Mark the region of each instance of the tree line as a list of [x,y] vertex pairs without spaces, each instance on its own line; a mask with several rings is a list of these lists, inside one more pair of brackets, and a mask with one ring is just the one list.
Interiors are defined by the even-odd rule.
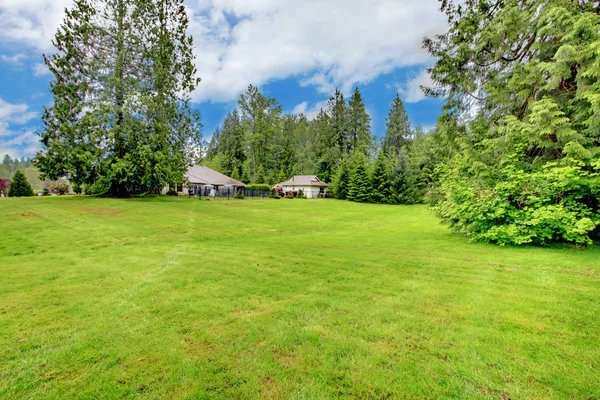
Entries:
[[387,118],[385,135],[380,140],[372,134],[371,119],[366,109],[360,89],[356,88],[348,101],[339,89],[332,95],[327,104],[312,121],[302,114],[285,114],[277,100],[266,96],[255,86],[250,85],[238,99],[238,108],[230,112],[205,147],[201,163],[245,183],[274,184],[288,180],[292,175],[317,175],[321,180],[332,183],[331,190],[337,198],[365,202],[405,204],[422,202],[427,188],[434,180],[434,164],[439,156],[435,152],[434,133],[425,132],[420,126],[413,130],[401,99],[397,95],[392,104]]

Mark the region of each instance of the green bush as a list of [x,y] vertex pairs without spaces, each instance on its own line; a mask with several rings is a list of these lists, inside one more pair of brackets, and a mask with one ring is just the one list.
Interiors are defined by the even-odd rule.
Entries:
[[235,198],[236,199],[243,199],[245,198],[242,190],[239,190],[236,195]]
[[24,174],[19,170],[17,170],[14,175],[8,191],[8,197],[23,197],[34,196],[34,194],[31,186]]
[[286,193],[286,197],[289,199],[293,199],[295,197],[293,192],[291,191],[289,191]]
[[81,185],[77,183],[72,183],[72,188],[73,192],[77,194],[81,194],[82,192],[82,185]]
[[279,199],[281,198],[278,193],[273,187],[270,191],[270,198],[275,199]]
[[171,188],[167,191],[166,195],[169,196],[178,196],[178,194],[176,190],[172,188]]
[[299,189],[297,196],[297,198],[302,199],[307,199],[307,197],[304,193],[302,189]]
[[455,231],[466,234],[473,239],[505,245],[535,244],[542,245],[558,242],[589,244],[600,241],[600,213],[598,209],[598,199],[600,195],[600,162],[596,162],[596,170],[588,171],[575,163],[562,165],[558,162],[550,162],[535,170],[523,169],[521,165],[508,163],[483,180],[481,172],[463,156],[458,156],[445,172],[438,193],[432,193],[433,197],[438,199],[434,209],[438,216],[451,225]]
[[93,196],[104,196],[108,194],[110,190],[111,182],[107,179],[101,178],[97,180],[92,184],[88,186],[86,183],[85,190],[85,194]]
[[271,190],[271,186],[268,184],[250,184],[246,186],[245,189],[250,190],[256,190],[269,191]]

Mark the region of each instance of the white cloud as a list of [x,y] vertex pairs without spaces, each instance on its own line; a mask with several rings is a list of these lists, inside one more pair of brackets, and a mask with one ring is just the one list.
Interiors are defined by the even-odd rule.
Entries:
[[9,154],[13,157],[32,156],[40,147],[39,138],[31,129],[23,128],[19,128],[15,130],[15,126],[19,127],[28,123],[39,115],[34,112],[28,111],[29,107],[25,104],[12,104],[7,102],[0,98],[0,155]]
[[408,103],[415,103],[425,99],[426,97],[422,90],[421,91],[421,86],[429,87],[433,86],[433,82],[429,74],[425,68],[415,77],[403,85],[399,85],[398,89],[402,96],[404,101]]
[[[421,47],[421,39],[446,29],[446,20],[439,10],[437,0],[298,0],[294,1],[266,0],[188,0],[186,4],[191,20],[190,32],[195,38],[196,63],[202,82],[194,97],[195,101],[211,101],[226,102],[235,99],[249,84],[262,85],[274,80],[296,77],[301,85],[315,86],[320,92],[330,94],[336,86],[347,94],[355,84],[368,82],[396,68],[428,64],[430,57]],[[51,52],[51,40],[63,16],[63,8],[71,6],[73,0],[0,0],[0,43],[29,47],[33,51]]]
[[319,113],[323,109],[327,107],[328,100],[324,100],[316,103],[310,104],[306,101],[299,104],[295,106],[291,113],[294,114],[303,114],[310,120],[314,119]]
[[32,70],[35,76],[37,77],[41,77],[49,75],[51,75],[50,71],[44,63],[38,63],[32,66]]
[[0,60],[4,63],[17,65],[21,65],[22,63],[27,57],[26,55],[22,53],[18,53],[18,54],[9,55],[3,54],[0,55]]

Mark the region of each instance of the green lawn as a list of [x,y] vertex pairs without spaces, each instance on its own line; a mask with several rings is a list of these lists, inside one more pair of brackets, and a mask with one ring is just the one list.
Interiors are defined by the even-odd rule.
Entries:
[[162,198],[121,200],[76,197],[54,198],[0,199],[0,399],[47,398],[319,399],[324,398],[600,398],[600,249],[543,248],[505,248],[473,243],[448,231],[422,206],[363,205],[331,200],[207,200]]

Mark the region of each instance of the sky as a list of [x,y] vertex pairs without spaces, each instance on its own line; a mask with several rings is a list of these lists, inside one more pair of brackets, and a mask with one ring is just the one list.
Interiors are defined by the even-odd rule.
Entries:
[[[285,112],[303,113],[313,118],[337,88],[348,96],[356,86],[362,92],[367,110],[372,118],[373,133],[378,136],[384,135],[386,115],[397,92],[404,102],[412,125],[433,127],[441,111],[442,100],[426,98],[418,87],[431,83],[426,70],[434,61],[421,47],[422,38],[446,31],[446,19],[439,9],[437,0],[188,0],[184,2],[191,20],[189,32],[194,38],[196,65],[202,82],[193,94],[194,107],[201,111],[205,139],[209,139],[229,111],[235,108],[238,96],[251,84],[258,86],[264,94],[277,99]],[[52,102],[48,88],[52,77],[43,63],[42,55],[53,53],[52,38],[64,15],[64,9],[72,7],[72,0],[0,0],[0,123],[0,155],[9,154],[13,157],[31,157],[41,147],[36,132],[40,130],[43,108]]]

